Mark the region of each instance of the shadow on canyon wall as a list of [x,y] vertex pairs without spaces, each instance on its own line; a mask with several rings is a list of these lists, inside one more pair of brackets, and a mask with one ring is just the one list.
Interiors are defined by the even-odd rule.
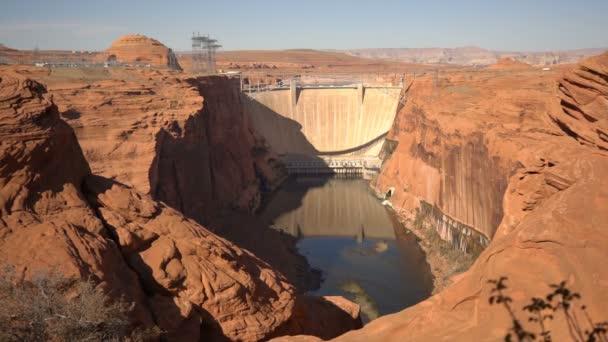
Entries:
[[271,148],[278,153],[300,154],[304,155],[313,156],[318,155],[319,152],[306,137],[302,131],[302,125],[296,121],[281,115],[265,105],[247,95],[242,94],[241,98],[244,106],[248,107],[245,113],[255,113],[258,121],[263,122],[267,125],[267,132],[258,132],[264,135]]
[[[150,193],[154,199],[162,201],[188,217],[205,226],[213,232],[250,251],[279,271],[302,293],[317,288],[320,282],[320,273],[311,269],[307,260],[296,251],[296,239],[271,228],[251,213],[258,206],[259,196],[251,191],[256,191],[262,198],[272,195],[268,186],[270,182],[261,171],[262,167],[256,163],[265,163],[255,156],[260,148],[266,150],[269,146],[258,146],[258,141],[251,142],[248,137],[238,138],[243,134],[257,135],[249,125],[251,121],[243,107],[243,101],[249,101],[238,91],[238,82],[230,83],[231,91],[217,95],[218,90],[207,84],[191,81],[205,99],[204,106],[201,112],[192,116],[185,122],[183,130],[176,125],[165,127],[156,134],[156,153],[149,171]],[[292,144],[307,152],[307,158],[323,164],[322,160],[314,155],[315,150],[301,131],[301,125],[269,110],[265,115],[271,115],[281,123],[280,131],[289,131],[294,140]],[[295,198],[289,207],[296,208],[301,205],[303,195],[299,198]],[[257,181],[258,189],[249,188],[253,181]],[[248,203],[247,208],[239,207],[243,202]],[[227,148],[221,144],[231,144]]]

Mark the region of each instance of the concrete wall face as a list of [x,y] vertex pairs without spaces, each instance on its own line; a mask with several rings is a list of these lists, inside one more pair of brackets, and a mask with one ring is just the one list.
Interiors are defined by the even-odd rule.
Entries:
[[295,99],[289,89],[271,91],[255,94],[255,98],[248,97],[245,107],[252,120],[255,129],[263,135],[271,147],[279,154],[332,155],[351,155],[374,156],[378,155],[386,134],[392,125],[399,101],[400,89],[394,88],[319,88],[311,89],[298,89]]

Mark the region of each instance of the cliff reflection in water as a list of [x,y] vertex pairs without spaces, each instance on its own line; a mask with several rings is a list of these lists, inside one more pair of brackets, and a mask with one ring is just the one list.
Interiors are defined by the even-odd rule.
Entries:
[[383,206],[369,191],[365,180],[359,179],[327,178],[319,177],[303,177],[292,179],[285,184],[267,204],[261,214],[263,219],[274,227],[294,236],[302,237],[325,236],[349,236],[360,238],[395,239],[395,234],[392,223]]
[[298,249],[308,260],[311,266],[322,271],[323,281],[320,288],[311,293],[317,295],[341,295],[360,304],[365,323],[381,315],[396,312],[406,307],[413,305],[429,296],[432,290],[432,280],[429,267],[414,235],[407,232],[370,192],[366,181],[359,179],[325,178],[292,178],[267,202],[260,215],[266,223],[289,234],[299,237]]

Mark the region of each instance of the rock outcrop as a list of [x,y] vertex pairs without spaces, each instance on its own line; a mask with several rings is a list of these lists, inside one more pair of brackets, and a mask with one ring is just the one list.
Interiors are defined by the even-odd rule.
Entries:
[[228,208],[250,212],[258,207],[262,193],[273,189],[280,184],[286,175],[286,171],[273,152],[266,148],[264,140],[255,133],[248,118],[243,112],[237,81],[221,76],[199,78],[177,77],[166,71],[152,70],[113,70],[97,79],[83,81],[79,78],[66,79],[49,75],[35,75],[47,84],[54,95],[62,116],[74,129],[94,174],[101,175],[135,187],[138,191],[149,194],[201,223],[206,223],[213,216]]
[[568,72],[559,82],[558,93],[561,109],[556,109],[551,112],[551,118],[566,134],[575,138],[582,144],[595,147],[604,152],[608,151],[608,52],[603,54],[583,61],[573,70]]
[[129,34],[120,37],[115,41],[112,44],[99,59],[105,62],[112,63],[136,64],[147,65],[157,67],[182,70],[173,51],[157,40],[140,34]]
[[[510,296],[512,312],[527,327],[539,336],[539,325],[528,322],[529,313],[522,309],[535,297],[542,298],[553,289],[548,286],[565,280],[565,285],[583,296],[570,307],[581,315],[581,304],[585,304],[588,315],[598,322],[608,319],[608,275],[602,262],[608,259],[608,213],[605,209],[608,205],[608,157],[582,146],[563,134],[548,118],[563,114],[554,111],[556,73],[511,73],[494,77],[453,74],[433,82],[430,76],[416,79],[408,98],[408,105],[399,113],[390,136],[398,144],[384,165],[376,186],[383,192],[394,186],[393,204],[400,213],[413,215],[421,200],[433,204],[446,215],[486,234],[492,241],[470,270],[454,279],[454,284],[435,296],[409,309],[377,319],[359,330],[342,335],[336,341],[470,341],[503,339],[513,324],[513,318],[504,307],[491,305],[489,299],[492,294],[488,280],[508,277],[506,294]],[[555,313],[554,319],[545,323],[554,340],[570,340],[572,332],[564,314]],[[588,83],[569,83],[569,94],[586,93]],[[585,109],[589,116],[599,119],[606,111],[596,104]],[[605,63],[606,55],[597,59],[583,62],[578,70],[590,69],[584,65]],[[602,96],[601,87],[595,86],[594,99]],[[580,317],[582,329],[590,329],[589,324]],[[562,98],[564,83],[562,79],[559,93]]]
[[[133,324],[145,326],[158,325],[170,340],[223,340],[256,341],[280,334],[291,334],[297,326],[297,333],[320,334],[305,323],[299,324],[294,289],[281,274],[250,253],[217,236],[168,206],[113,180],[92,175],[71,127],[60,119],[58,110],[41,84],[4,71],[0,79],[0,259],[2,265],[12,264],[20,275],[29,278],[44,270],[55,270],[72,279],[90,279],[108,294],[134,302]],[[335,321],[333,332],[327,337],[334,337],[360,322],[355,304],[345,305],[341,298],[333,306],[347,310]],[[305,307],[317,312],[313,304]]]
[[152,317],[147,309],[145,297],[135,273],[124,263],[120,252],[108,236],[108,232],[86,201],[79,188],[90,172],[72,129],[59,118],[59,113],[41,84],[18,76],[2,73],[0,77],[0,263],[14,265],[18,273],[28,278],[34,276],[37,272],[59,270],[69,279],[91,279],[110,294],[119,297],[123,296],[135,304],[135,320],[144,325],[152,324]]
[[[87,196],[117,243],[129,267],[135,271],[148,298],[150,310],[160,326],[169,332],[168,339],[173,340],[201,340],[227,338],[231,340],[257,341],[269,336],[277,328],[291,317],[294,304],[294,289],[283,277],[250,253],[213,234],[193,221],[185,219],[180,213],[125,186],[101,177],[88,176],[84,188]],[[201,332],[201,327],[213,327],[208,331]]]
[[358,329],[362,327],[362,323],[360,315],[360,306],[340,296],[325,296],[321,297],[299,296],[296,300],[293,316],[289,322],[282,327],[283,330],[278,332],[278,335],[291,335],[284,337],[287,341],[294,336],[298,336],[307,335],[326,340],[334,338],[346,332]]
[[114,180],[93,175],[71,127],[60,119],[59,112],[43,85],[3,69],[0,79],[0,266],[11,265],[26,279],[44,271],[58,271],[69,279],[91,279],[99,288],[116,299],[121,297],[134,304],[132,316],[134,326],[150,327],[157,324],[167,339],[181,341],[214,340],[258,341],[281,335],[310,334],[332,338],[361,325],[358,306],[340,297],[323,298],[296,296],[294,288],[283,275],[249,252],[216,235],[171,207]]

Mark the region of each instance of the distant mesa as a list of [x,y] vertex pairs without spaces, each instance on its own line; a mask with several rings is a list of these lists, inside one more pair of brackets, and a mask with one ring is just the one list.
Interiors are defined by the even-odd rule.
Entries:
[[173,51],[159,41],[140,34],[130,34],[119,37],[101,56],[104,62],[134,64],[141,65],[141,64],[178,70],[182,70]]
[[3,52],[16,52],[17,50],[11,48],[1,43],[0,44],[0,53]]
[[504,57],[499,59],[496,63],[487,67],[488,70],[523,70],[532,69],[533,67],[526,63],[514,60],[508,57]]

